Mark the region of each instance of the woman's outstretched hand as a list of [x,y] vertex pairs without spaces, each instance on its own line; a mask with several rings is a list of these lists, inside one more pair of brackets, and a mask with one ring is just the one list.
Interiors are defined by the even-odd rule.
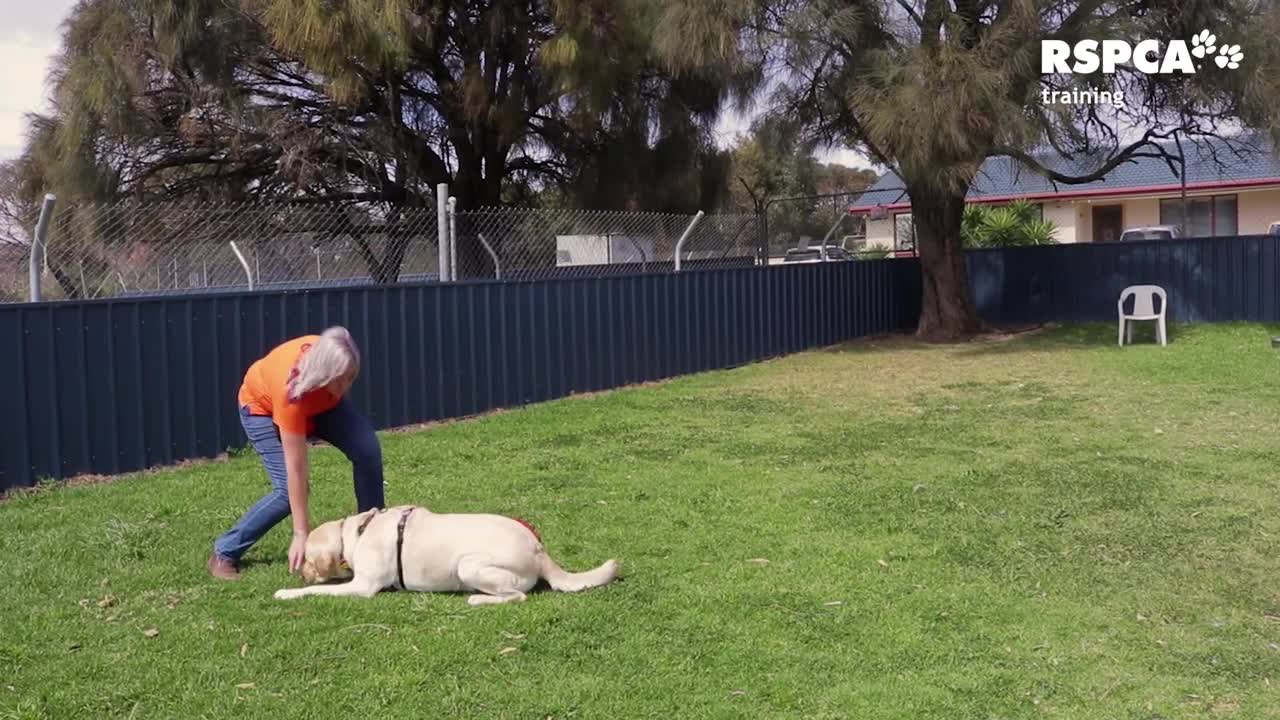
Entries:
[[295,532],[288,552],[289,568],[290,574],[298,572],[304,565],[307,534]]

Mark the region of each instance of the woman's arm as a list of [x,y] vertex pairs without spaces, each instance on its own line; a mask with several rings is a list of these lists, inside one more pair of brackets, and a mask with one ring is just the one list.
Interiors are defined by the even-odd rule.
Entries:
[[281,440],[284,452],[287,475],[287,487],[293,527],[293,540],[290,547],[289,557],[290,573],[300,568],[304,560],[306,539],[309,533],[309,468],[306,435],[281,431]]

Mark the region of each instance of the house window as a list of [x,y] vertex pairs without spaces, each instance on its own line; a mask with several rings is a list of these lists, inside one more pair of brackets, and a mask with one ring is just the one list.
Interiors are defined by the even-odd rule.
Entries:
[[910,213],[894,214],[894,251],[913,251],[915,248],[915,236],[912,216]]
[[[1186,237],[1196,237],[1232,236],[1238,234],[1238,204],[1236,195],[1220,195],[1219,196],[1187,198]],[[1160,199],[1160,224],[1182,226],[1182,199]]]

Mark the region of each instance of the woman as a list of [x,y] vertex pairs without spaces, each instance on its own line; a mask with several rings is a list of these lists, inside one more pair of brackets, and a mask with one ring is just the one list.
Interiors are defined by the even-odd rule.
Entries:
[[293,537],[288,553],[290,574],[303,565],[307,535],[310,530],[308,510],[309,489],[308,436],[314,436],[339,448],[352,463],[358,511],[384,507],[382,458],[379,441],[370,422],[357,411],[346,396],[360,370],[360,354],[348,330],[333,326],[318,336],[310,335],[290,340],[276,347],[249,368],[239,392],[239,415],[246,434],[261,459],[273,488],[248,511],[233,528],[217,539],[207,567],[213,576],[223,579],[238,579],[240,557],[285,516],[293,516]]

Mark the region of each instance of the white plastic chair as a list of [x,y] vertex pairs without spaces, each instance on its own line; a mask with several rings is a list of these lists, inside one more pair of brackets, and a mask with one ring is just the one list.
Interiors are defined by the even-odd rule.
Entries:
[[[1118,302],[1119,328],[1119,345],[1123,346],[1127,340],[1132,344],[1133,321],[1142,321],[1151,320],[1157,322],[1157,338],[1162,347],[1167,345],[1166,319],[1167,299],[1166,291],[1162,287],[1154,285],[1136,285],[1123,289]],[[1125,313],[1124,304],[1130,297],[1134,297],[1134,307],[1132,313]],[[1158,313],[1153,305],[1157,296],[1160,300],[1160,307]]]

